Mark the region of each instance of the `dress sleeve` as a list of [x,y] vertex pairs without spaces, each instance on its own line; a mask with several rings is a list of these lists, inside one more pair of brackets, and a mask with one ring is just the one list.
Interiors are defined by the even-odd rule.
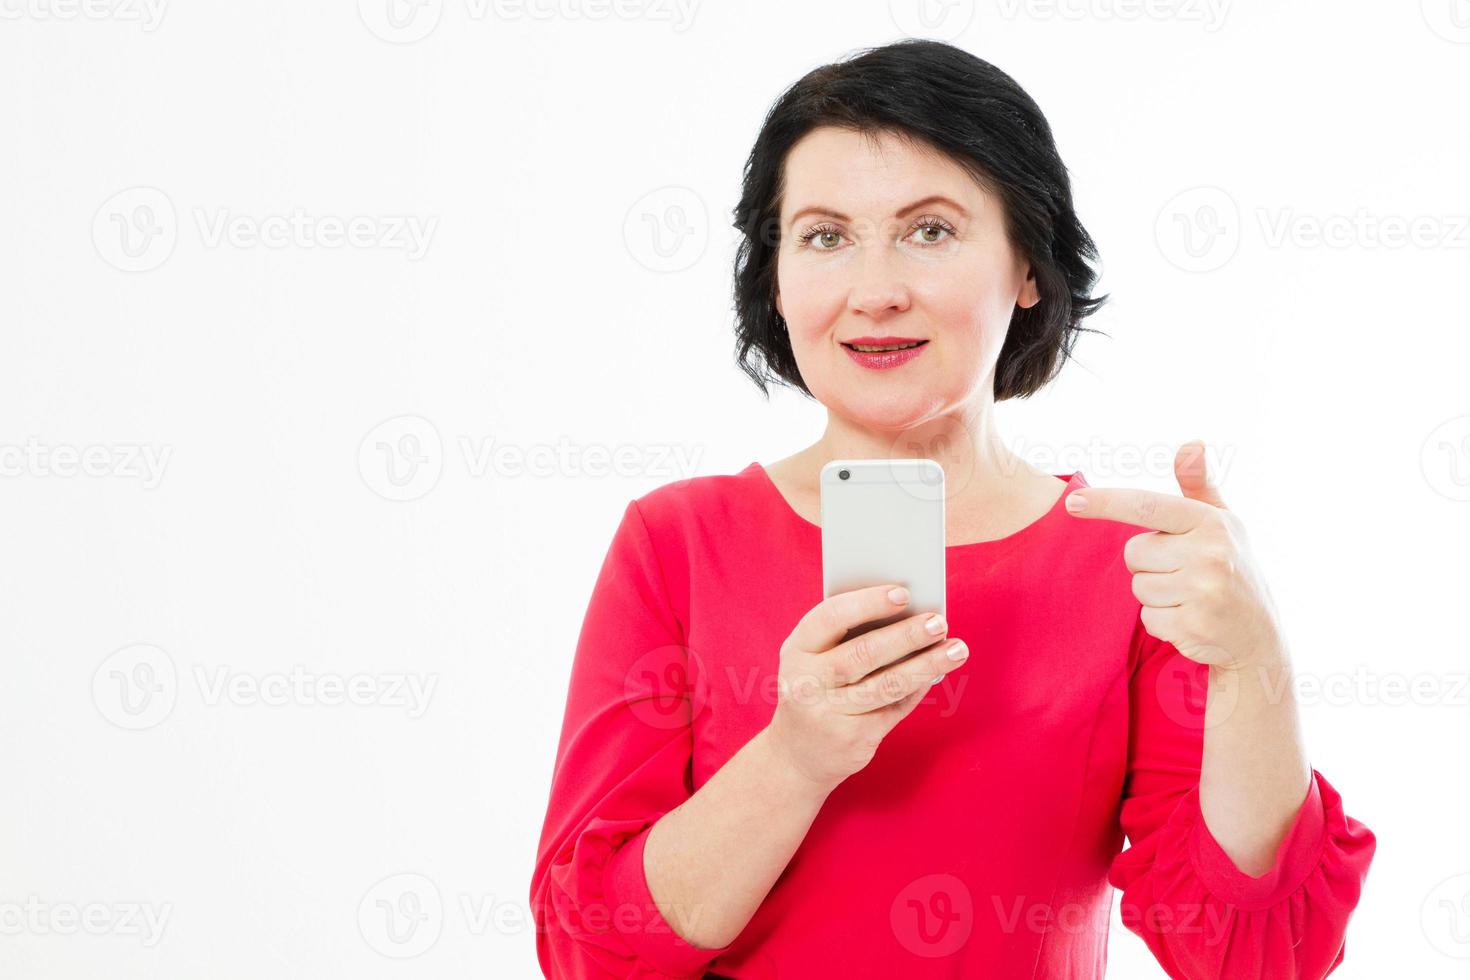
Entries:
[[1120,914],[1125,926],[1143,939],[1169,977],[1181,980],[1212,978],[1323,978],[1344,958],[1346,926],[1359,898],[1376,845],[1374,833],[1344,812],[1340,796],[1315,768],[1303,802],[1268,871],[1256,878],[1239,870],[1206,826],[1198,800],[1209,667],[1184,658],[1172,645],[1150,636],[1140,623],[1135,627],[1129,694],[1130,714],[1128,764],[1119,821],[1130,845],[1111,861],[1109,883],[1122,891]]
[[661,816],[691,796],[691,704],[694,700],[683,628],[671,605],[655,547],[636,501],[629,501],[597,577],[576,646],[548,806],[540,838],[530,894],[540,966],[548,978],[567,979],[701,977],[707,964],[730,946],[713,949],[695,948],[678,935],[654,902],[643,869],[643,851],[649,829]]

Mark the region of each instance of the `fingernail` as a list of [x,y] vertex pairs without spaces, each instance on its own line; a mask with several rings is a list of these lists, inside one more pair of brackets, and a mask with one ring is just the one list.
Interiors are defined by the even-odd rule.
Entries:
[[938,635],[944,631],[946,625],[943,615],[935,614],[924,622],[924,627],[927,632],[933,635]]
[[946,651],[947,656],[951,659],[956,661],[964,659],[968,655],[968,651],[967,647],[963,641],[956,640]]
[[909,590],[903,587],[897,587],[889,591],[888,596],[893,603],[901,605],[907,603],[910,597]]
[[1068,495],[1065,501],[1065,506],[1068,511],[1077,512],[1084,510],[1087,505],[1086,499],[1077,493],[1073,493]]
[[936,677],[931,680],[931,686],[936,685],[944,679],[944,675],[939,675],[941,676]]

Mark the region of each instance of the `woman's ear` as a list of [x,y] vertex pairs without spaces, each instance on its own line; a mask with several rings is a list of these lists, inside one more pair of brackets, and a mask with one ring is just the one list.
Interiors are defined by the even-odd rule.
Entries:
[[1039,290],[1035,280],[1034,271],[1028,263],[1026,270],[1026,278],[1017,299],[1017,305],[1024,309],[1028,309],[1036,305],[1039,301]]
[[784,320],[785,316],[782,306],[779,288],[776,290],[775,301],[775,305],[778,312]]

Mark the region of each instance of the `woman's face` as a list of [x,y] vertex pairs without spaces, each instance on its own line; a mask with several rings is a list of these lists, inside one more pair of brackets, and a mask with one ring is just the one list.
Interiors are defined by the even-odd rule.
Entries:
[[[860,133],[823,126],[807,134],[788,153],[780,221],[781,237],[777,268],[777,308],[784,317],[801,376],[816,399],[855,424],[881,431],[911,428],[974,400],[992,397],[994,369],[1015,307],[1032,307],[1039,298],[1028,264],[1007,241],[1001,202],[983,191],[960,166],[936,151],[916,147],[891,134],[880,134],[877,145]],[[924,341],[917,355],[886,369],[865,365],[844,345],[856,339],[893,337]]]

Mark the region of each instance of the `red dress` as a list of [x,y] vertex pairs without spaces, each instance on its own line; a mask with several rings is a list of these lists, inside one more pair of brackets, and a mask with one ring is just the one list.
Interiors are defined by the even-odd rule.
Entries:
[[[660,487],[627,504],[598,575],[577,643],[553,780],[530,891],[540,964],[549,977],[914,978],[1102,978],[1113,889],[1121,890],[1120,916],[1172,978],[1322,978],[1343,959],[1345,931],[1376,847],[1373,832],[1345,813],[1338,793],[1318,771],[1270,872],[1254,878],[1237,869],[1204,825],[1198,799],[1207,670],[1144,631],[1123,558],[1124,541],[1145,529],[1120,522],[1073,519],[1058,501],[1045,516],[1005,538],[947,548],[949,634],[967,641],[972,654],[890,732],[869,764],[831,792],[795,855],[740,936],[720,949],[693,948],[658,913],[643,871],[643,848],[650,825],[687,798],[772,718],[780,647],[800,617],[821,599],[820,528],[793,511],[758,462],[737,474],[696,477]],[[1087,485],[1080,472],[1058,477],[1070,490]]]

